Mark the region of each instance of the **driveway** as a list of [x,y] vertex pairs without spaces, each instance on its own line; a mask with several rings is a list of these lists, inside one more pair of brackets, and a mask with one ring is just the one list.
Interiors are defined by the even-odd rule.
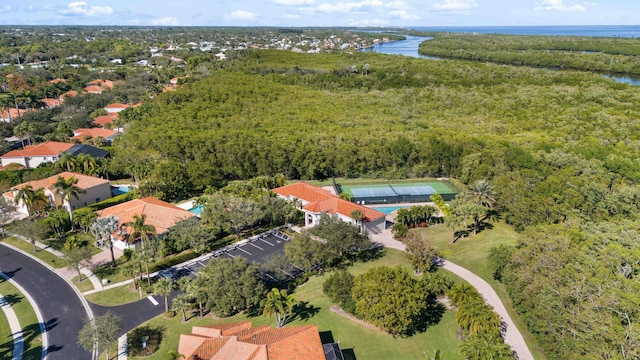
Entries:
[[77,336],[87,316],[83,306],[76,293],[67,282],[43,265],[31,258],[9,248],[0,243],[0,270],[21,285],[34,299],[41,311],[48,334],[49,346],[47,350],[47,360],[91,359],[91,354],[77,344]]

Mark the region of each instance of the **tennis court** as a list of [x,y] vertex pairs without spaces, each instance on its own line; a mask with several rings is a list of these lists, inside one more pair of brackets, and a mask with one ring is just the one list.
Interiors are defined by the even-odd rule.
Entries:
[[380,184],[362,185],[341,185],[341,190],[349,194],[354,202],[365,205],[368,204],[383,204],[406,203],[429,202],[432,195],[436,193],[440,194],[445,201],[451,201],[455,196],[455,192],[442,182],[427,182],[423,183]]

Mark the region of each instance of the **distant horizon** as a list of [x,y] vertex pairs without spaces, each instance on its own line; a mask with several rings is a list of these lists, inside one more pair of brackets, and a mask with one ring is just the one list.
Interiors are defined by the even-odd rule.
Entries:
[[35,0],[3,0],[0,6],[0,25],[21,26],[31,25],[54,26],[157,26],[292,27],[421,27],[425,26],[442,27],[515,26],[591,26],[596,23],[605,26],[635,26],[640,18],[640,3],[636,0],[609,0],[605,2],[596,0],[522,0],[517,2],[502,0],[265,0],[258,2],[254,0],[214,0],[205,2],[198,0],[183,0],[179,2],[164,0],[138,0],[134,1],[116,0],[48,0],[46,4]]

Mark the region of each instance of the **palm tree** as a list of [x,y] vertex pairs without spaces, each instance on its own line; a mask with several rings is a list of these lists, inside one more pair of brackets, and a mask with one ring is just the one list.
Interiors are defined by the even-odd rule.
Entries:
[[457,283],[447,292],[447,296],[450,300],[455,306],[460,306],[465,303],[470,301],[474,298],[478,297],[479,295],[476,289],[472,286],[468,284],[462,283]]
[[260,306],[263,307],[263,314],[269,317],[275,314],[277,328],[283,327],[286,323],[286,319],[292,312],[294,306],[297,302],[293,294],[288,294],[286,289],[281,290],[277,288],[273,288],[267,295],[267,297],[260,302]]
[[350,217],[354,219],[356,222],[356,224],[360,229],[362,231],[364,227],[364,223],[363,222],[365,218],[365,217],[361,210],[357,209],[355,209],[350,213]]
[[137,253],[139,261],[145,265],[147,280],[148,285],[150,286],[151,284],[150,279],[149,262],[153,261],[155,259],[154,258],[150,251],[146,250],[143,249],[143,250]]
[[156,282],[154,288],[154,292],[161,296],[164,296],[165,300],[165,311],[167,314],[169,310],[168,299],[169,295],[170,295],[174,288],[173,280],[166,278],[162,278]]
[[451,237],[450,244],[454,244],[456,239],[455,235],[457,226],[459,226],[461,222],[461,218],[458,216],[454,214],[450,214],[444,217],[444,224],[451,229]]
[[71,172],[76,166],[76,158],[70,153],[66,151],[60,155],[60,156],[54,165],[55,169],[61,169],[66,168],[66,172]]
[[5,110],[7,113],[9,122],[12,122],[11,114],[10,109],[13,108],[12,104],[12,100],[9,96],[5,96],[5,97],[0,98],[0,113],[4,112]]
[[82,172],[83,174],[92,175],[95,173],[97,167],[97,163],[95,158],[89,154],[79,154],[76,159],[76,163],[82,168]]
[[407,225],[410,223],[412,218],[409,209],[403,208],[397,210],[396,220],[400,223]]
[[29,215],[33,215],[34,211],[38,213],[47,202],[47,198],[43,188],[38,189],[34,191],[31,185],[26,185],[19,190],[16,197],[16,201],[26,204]]
[[65,207],[69,214],[72,228],[72,231],[75,231],[75,225],[73,219],[73,213],[71,204],[69,203],[72,196],[79,201],[79,197],[78,195],[86,192],[85,190],[80,188],[76,185],[79,180],[72,176],[66,179],[59,175],[56,181],[50,188],[60,197],[63,207]]
[[470,335],[475,335],[481,333],[489,333],[495,331],[499,331],[500,322],[500,318],[498,314],[491,310],[481,299],[477,299],[464,303],[458,307],[456,314],[456,322],[460,328],[466,331]]
[[145,250],[145,244],[150,240],[149,233],[153,236],[157,235],[156,231],[154,226],[149,224],[145,224],[146,218],[146,213],[141,215],[133,215],[133,220],[130,222],[128,222],[124,225],[131,227],[131,232],[129,235],[131,241],[135,241],[135,239],[139,237],[141,241],[142,249]]
[[112,268],[117,266],[114,255],[113,248],[113,242],[111,236],[111,234],[118,230],[120,222],[120,220],[117,216],[111,215],[113,216],[104,217],[95,219],[90,228],[91,232],[98,241],[98,245],[101,247],[108,247],[110,251],[111,255],[112,263]]
[[182,321],[185,322],[187,321],[186,316],[186,311],[191,309],[192,305],[190,296],[186,294],[181,294],[179,295],[173,299],[172,304],[173,309],[181,311],[182,315]]
[[491,185],[487,180],[478,180],[470,186],[469,190],[465,194],[464,196],[467,200],[476,205],[474,208],[474,235],[476,235],[479,226],[481,213],[483,208],[492,209],[496,202]]

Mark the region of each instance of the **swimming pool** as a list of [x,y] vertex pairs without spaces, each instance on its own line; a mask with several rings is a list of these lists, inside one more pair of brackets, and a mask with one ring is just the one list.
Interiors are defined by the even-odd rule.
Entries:
[[406,208],[408,206],[390,206],[388,207],[370,207],[373,209],[384,213],[387,215],[388,215],[394,211],[395,211],[402,208]]
[[200,216],[203,211],[203,205],[198,205],[200,206],[196,206],[188,210],[191,212],[197,215],[198,216]]
[[133,186],[129,185],[112,185],[111,188],[112,196],[115,196],[124,194],[132,191],[133,190]]

